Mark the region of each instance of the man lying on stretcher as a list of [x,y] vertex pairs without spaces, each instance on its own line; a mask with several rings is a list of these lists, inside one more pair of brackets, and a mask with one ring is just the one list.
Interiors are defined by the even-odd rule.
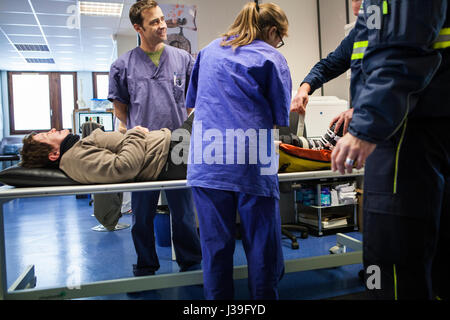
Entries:
[[[177,166],[171,159],[172,148],[180,142],[171,140],[172,133],[167,129],[151,131],[138,125],[124,134],[117,132],[105,132],[100,129],[96,129],[88,136],[80,140],[79,136],[70,134],[69,130],[57,131],[53,129],[48,132],[27,135],[23,140],[23,147],[21,151],[21,166],[28,168],[44,167],[49,168],[59,168],[75,181],[86,184],[132,182],[134,181],[169,180],[186,179],[186,160]],[[308,149],[332,149],[340,137],[333,132],[334,128],[332,127],[319,139],[307,139],[291,134],[281,134],[279,138],[281,142]],[[194,116],[194,111],[181,127],[191,134]],[[179,155],[186,159],[187,155]]]
[[[21,166],[27,168],[59,168],[71,178],[76,181],[83,184],[114,183],[140,181],[186,179],[186,164],[175,165],[169,156],[173,147],[179,141],[171,141],[171,130],[165,129],[150,131],[146,128],[138,126],[129,130],[124,134],[117,132],[105,132],[100,129],[96,129],[88,136],[82,139],[77,135],[73,135],[67,130],[57,131],[53,129],[47,132],[27,135],[23,140],[23,146],[21,152]],[[181,127],[190,133],[192,126],[193,112]]]

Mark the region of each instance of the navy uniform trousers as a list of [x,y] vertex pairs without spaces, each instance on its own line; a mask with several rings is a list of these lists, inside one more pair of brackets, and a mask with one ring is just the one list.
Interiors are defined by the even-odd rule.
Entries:
[[[373,264],[381,269],[381,288],[366,291],[375,299],[431,299],[448,297],[450,265],[450,151],[449,118],[432,119],[408,120],[404,131],[400,130],[391,140],[379,144],[367,160],[365,168],[364,191],[364,204],[363,253],[365,270]],[[373,276],[368,282],[375,284]]]
[[[187,189],[182,189],[178,190],[167,190],[165,191],[171,216],[172,230],[172,238],[177,262],[180,267],[180,271],[186,271],[190,268],[201,263],[201,251],[199,237],[196,226],[195,215],[191,190]],[[137,265],[134,266],[134,273],[136,276],[152,274],[160,267],[155,245],[154,222],[160,191],[144,191],[142,192],[132,192],[132,200],[133,222],[131,233],[137,255]]]
[[233,271],[233,256],[235,248],[236,226],[236,212],[239,212],[242,236],[242,241],[248,264],[248,283],[252,299],[278,299],[277,286],[284,273],[284,262],[281,244],[281,221],[278,203],[278,199],[270,197],[260,197],[238,192],[220,190],[196,187],[192,188],[199,221],[203,264],[204,290],[205,298],[209,300],[229,300],[234,298]]

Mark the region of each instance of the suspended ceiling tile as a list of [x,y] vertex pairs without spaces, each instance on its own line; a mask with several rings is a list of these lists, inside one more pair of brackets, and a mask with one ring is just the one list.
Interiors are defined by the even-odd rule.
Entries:
[[31,26],[3,25],[1,27],[5,33],[9,35],[12,34],[35,35],[42,35],[42,34],[39,27],[37,26]]
[[14,52],[10,52],[4,51],[0,52],[0,58],[1,60],[8,59],[12,59],[21,58],[20,54],[16,51],[14,49]]
[[44,34],[49,38],[52,37],[74,37],[78,38],[80,34],[78,29],[58,28],[53,28],[43,27]]
[[41,36],[21,36],[11,35],[9,37],[13,43],[18,43],[37,44],[46,44],[45,41],[45,39]]
[[91,16],[81,15],[80,24],[82,28],[102,27],[107,26],[112,28],[115,29],[118,27],[120,21],[120,17],[97,16]]
[[0,3],[0,12],[6,11],[9,12],[31,12],[31,8],[27,0],[1,0]]
[[85,28],[81,31],[83,35],[87,35],[87,36],[91,35],[99,37],[107,37],[111,38],[111,36],[115,31],[116,30],[112,28],[98,27],[94,27],[92,28]]
[[56,47],[79,47],[80,45],[80,39],[76,37],[72,37],[68,38],[69,37],[60,38],[62,37],[57,38],[53,37],[50,37],[46,39],[48,40],[49,46],[53,48]]
[[25,58],[52,58],[52,53],[50,52],[23,52],[21,51],[22,56]]
[[63,27],[66,26],[66,27],[70,26],[71,20],[69,15],[61,15],[41,14],[37,14],[39,21],[42,26],[59,26]]
[[37,22],[33,14],[15,13],[10,13],[0,12],[0,25],[6,25],[11,24],[18,25],[16,24],[23,25],[37,25]]
[[64,14],[73,13],[73,11],[69,10],[69,7],[76,5],[76,1],[65,1],[43,0],[32,0],[32,3],[36,13]]

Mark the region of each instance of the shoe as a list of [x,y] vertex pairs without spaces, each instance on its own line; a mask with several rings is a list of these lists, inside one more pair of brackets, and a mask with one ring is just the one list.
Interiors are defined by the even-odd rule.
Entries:
[[197,270],[201,270],[202,268],[200,263],[194,263],[196,264],[192,264],[185,266],[180,266],[180,268],[179,272],[193,271]]
[[130,225],[129,224],[117,223],[115,227],[112,230],[108,229],[102,225],[100,224],[96,226],[91,228],[91,230],[99,232],[104,232],[115,231],[125,229],[130,227]]
[[331,150],[335,147],[337,142],[343,135],[343,125],[339,128],[338,133],[335,133],[334,131],[336,124],[335,122],[331,127],[332,128],[327,129],[326,133],[320,138],[320,140],[324,145],[327,149]]
[[137,264],[133,264],[133,272],[134,276],[139,277],[144,276],[148,276],[156,274],[154,273],[156,272],[152,269],[154,268],[146,267],[137,267]]
[[129,209],[129,210],[120,214],[124,215],[132,215],[132,209]]
[[280,140],[284,143],[293,145],[305,149],[320,150],[324,149],[333,150],[338,140],[342,137],[343,133],[343,126],[341,126],[338,133],[334,133],[334,129],[336,124],[333,124],[326,132],[321,138],[311,138],[299,137],[293,134],[288,135],[280,136]]

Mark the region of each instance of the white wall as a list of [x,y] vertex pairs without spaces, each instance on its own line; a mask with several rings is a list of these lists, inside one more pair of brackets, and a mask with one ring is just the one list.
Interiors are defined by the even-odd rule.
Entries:
[[[123,54],[132,49],[136,47],[138,42],[137,33],[135,33],[137,34],[132,36],[128,35],[122,35],[118,34],[116,38],[117,50],[117,57],[119,57]],[[130,27],[131,29],[131,25],[130,23]]]
[[[291,70],[293,82],[293,86],[295,90],[311,68],[319,59],[318,35],[317,26],[317,13],[316,0],[279,0],[275,2],[286,12],[290,24],[289,37],[285,39],[286,45],[280,49],[286,58]],[[232,23],[239,12],[248,1],[246,0],[230,0],[226,1],[220,0],[159,0],[158,3],[163,4],[172,4],[174,3],[197,6],[197,17],[198,37],[199,51],[227,30]],[[130,49],[134,48],[136,45],[129,41],[126,43],[118,37],[118,47]]]
[[275,2],[285,11],[289,21],[289,35],[285,41],[285,46],[280,49],[286,58],[290,67],[293,83],[293,89],[296,90],[304,78],[319,59],[318,30],[318,24],[316,0],[279,0]]
[[[334,51],[344,38],[345,36],[345,30],[344,28],[347,22],[346,2],[347,0],[319,0],[320,8],[321,35],[322,53],[322,58],[326,58],[329,53]],[[345,100],[349,100],[349,89],[350,83],[347,77],[346,72],[344,74],[329,82],[323,86],[323,94],[327,96],[336,96]],[[354,18],[351,12],[351,0],[349,0],[349,11],[350,9],[349,17]]]

